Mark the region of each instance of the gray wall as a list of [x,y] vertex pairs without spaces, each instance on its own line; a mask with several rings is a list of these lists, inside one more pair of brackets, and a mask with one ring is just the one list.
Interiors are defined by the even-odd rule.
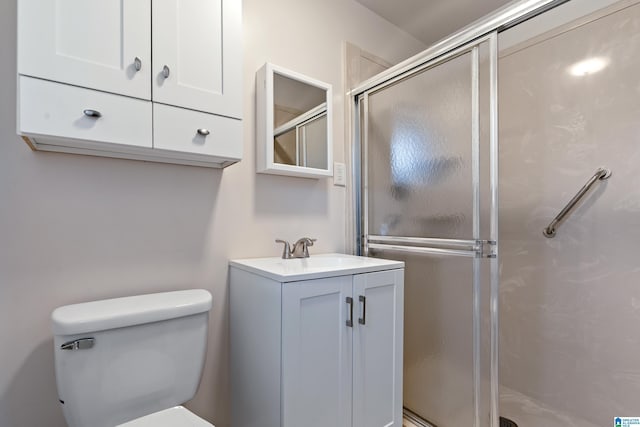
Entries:
[[[503,412],[525,425],[585,427],[611,425],[613,417],[640,413],[640,334],[640,251],[637,246],[640,236],[640,102],[638,79],[640,64],[640,4],[613,12],[638,1],[630,1],[557,29],[503,52],[500,59],[500,236],[501,246],[500,333],[500,372]],[[560,227],[554,240],[544,238],[541,231],[600,165],[611,168],[614,176],[600,184]],[[609,66],[596,74],[577,77],[567,71],[572,64],[590,57],[608,58]]]
[[65,426],[56,398],[49,315],[56,306],[96,299],[195,287],[209,289],[215,298],[210,323],[208,355],[200,390],[189,407],[220,427],[229,426],[227,259],[280,254],[280,249],[272,240],[277,237],[292,239],[305,235],[319,238],[313,252],[342,251],[345,245],[345,189],[333,186],[331,180],[308,180],[255,174],[254,101],[255,72],[266,60],[333,84],[335,97],[334,133],[336,160],[344,160],[344,115],[342,81],[342,41],[350,41],[395,63],[425,48],[422,44],[353,1],[244,0],[245,63],[244,74],[244,161],[223,171],[192,167],[61,154],[32,152],[15,134],[16,0],[0,2],[0,266],[0,423],[1,427]]

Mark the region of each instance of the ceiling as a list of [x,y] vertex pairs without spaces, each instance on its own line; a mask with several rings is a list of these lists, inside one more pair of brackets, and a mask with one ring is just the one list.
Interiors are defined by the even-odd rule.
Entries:
[[355,0],[428,45],[430,45],[511,1],[512,0]]

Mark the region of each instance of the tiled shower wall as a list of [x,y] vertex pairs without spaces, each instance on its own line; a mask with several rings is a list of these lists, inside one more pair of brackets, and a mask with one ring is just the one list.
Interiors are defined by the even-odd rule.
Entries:
[[[587,422],[602,426],[611,425],[614,416],[638,416],[640,408],[640,231],[640,5],[624,2],[612,8],[572,23],[502,52],[499,60],[501,289],[500,294],[500,381],[505,390],[513,390],[561,413],[571,414]],[[610,168],[614,174],[609,180],[600,182],[560,227],[555,239],[544,238],[542,230],[601,165]],[[596,56],[608,64],[601,72],[575,76],[568,71],[574,63]],[[531,426],[549,425],[541,419]]]

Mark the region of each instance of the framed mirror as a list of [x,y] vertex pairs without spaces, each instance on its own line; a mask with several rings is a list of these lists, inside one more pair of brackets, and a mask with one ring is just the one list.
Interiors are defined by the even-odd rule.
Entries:
[[257,136],[257,172],[313,178],[333,176],[332,109],[332,85],[283,68],[267,62],[257,73]]

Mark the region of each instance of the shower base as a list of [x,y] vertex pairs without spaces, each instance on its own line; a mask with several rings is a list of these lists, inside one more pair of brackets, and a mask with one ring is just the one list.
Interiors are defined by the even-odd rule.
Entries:
[[503,416],[515,421],[521,426],[567,427],[599,427],[599,426],[576,416],[559,410],[506,387],[500,386],[500,411]]
[[[500,427],[536,426],[553,427],[601,427],[596,424],[592,423],[574,415],[563,412],[541,402],[535,400],[530,397],[501,385],[500,390],[500,412],[501,414]],[[403,427],[449,427],[447,426],[440,426],[430,423],[411,411],[404,409]]]
[[[438,427],[424,420],[420,417],[412,412],[406,409],[404,409],[403,427]],[[518,424],[508,418],[500,417],[500,427],[519,427]]]

